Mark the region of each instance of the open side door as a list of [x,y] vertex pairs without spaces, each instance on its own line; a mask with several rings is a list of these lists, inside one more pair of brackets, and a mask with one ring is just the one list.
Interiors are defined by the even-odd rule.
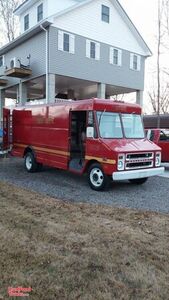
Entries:
[[2,150],[8,150],[10,147],[10,109],[4,108],[3,109],[3,135]]

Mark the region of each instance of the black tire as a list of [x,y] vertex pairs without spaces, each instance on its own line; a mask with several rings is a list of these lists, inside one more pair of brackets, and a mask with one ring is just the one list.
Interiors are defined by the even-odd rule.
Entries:
[[24,159],[24,166],[27,172],[32,173],[37,171],[38,167],[38,163],[36,161],[35,157],[33,153],[29,151],[29,152],[26,153]]
[[108,186],[110,181],[107,175],[105,175],[99,163],[95,163],[91,165],[88,170],[88,182],[90,186],[93,190],[98,191],[104,190],[109,187]]
[[134,184],[139,184],[137,185],[141,184],[140,185],[145,183],[148,179],[149,178],[139,178],[137,179],[130,179],[129,181]]

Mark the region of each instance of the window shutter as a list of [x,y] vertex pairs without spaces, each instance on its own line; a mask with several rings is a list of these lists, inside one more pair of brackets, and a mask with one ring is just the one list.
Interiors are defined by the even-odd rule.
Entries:
[[130,69],[133,69],[133,64],[134,54],[132,53],[130,53]]
[[70,53],[74,54],[75,52],[75,36],[71,34],[70,34],[69,38],[70,44]]
[[86,40],[86,57],[90,58],[90,41],[88,40]]
[[100,60],[100,43],[96,43],[96,60]]
[[63,52],[63,32],[59,30],[58,33],[58,50],[62,50]]
[[113,63],[113,50],[114,50],[111,46],[110,48],[109,57],[109,61],[112,65]]
[[122,50],[118,50],[118,66],[121,66],[122,64]]
[[140,71],[141,67],[141,56],[138,55],[137,58],[137,70]]

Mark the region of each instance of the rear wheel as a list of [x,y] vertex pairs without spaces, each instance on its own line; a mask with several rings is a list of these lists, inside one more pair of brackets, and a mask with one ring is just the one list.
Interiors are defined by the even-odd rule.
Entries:
[[105,174],[104,173],[100,165],[101,164],[95,163],[90,166],[88,170],[88,182],[90,186],[93,190],[99,191],[103,190],[107,188],[109,183],[109,179],[107,175]]
[[35,158],[34,154],[31,152],[27,152],[25,155],[24,160],[24,164],[25,168],[27,171],[28,172],[32,173],[37,171],[38,167],[38,165]]
[[139,178],[137,179],[130,179],[129,181],[134,184],[143,184],[149,179],[147,178]]

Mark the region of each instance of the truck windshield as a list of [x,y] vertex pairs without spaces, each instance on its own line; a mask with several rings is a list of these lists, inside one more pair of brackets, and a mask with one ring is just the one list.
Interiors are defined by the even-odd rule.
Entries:
[[100,133],[100,137],[105,138],[122,138],[123,136],[122,128],[120,119],[120,115],[117,113],[106,112],[102,111],[104,112],[97,112],[97,118],[99,126]]
[[[101,138],[124,138],[122,137],[129,138],[144,138],[144,131],[141,117],[140,115],[132,114],[122,114],[110,112],[109,112],[100,111],[96,113],[97,115],[97,119],[99,127],[100,135]],[[123,126],[123,131],[122,129]]]
[[122,120],[124,131],[125,137],[128,138],[144,138],[145,136],[143,127],[142,120],[140,115],[132,114],[121,114]]

